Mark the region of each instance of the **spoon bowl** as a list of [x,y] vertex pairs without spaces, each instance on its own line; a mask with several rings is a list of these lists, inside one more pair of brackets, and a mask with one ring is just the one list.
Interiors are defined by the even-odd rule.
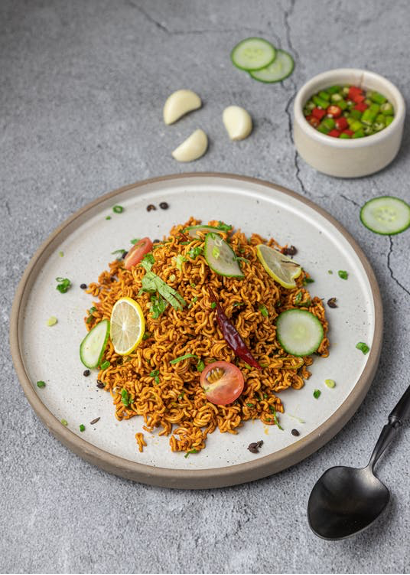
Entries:
[[343,539],[363,530],[372,524],[385,509],[389,502],[390,496],[389,490],[374,474],[374,467],[385,450],[392,442],[403,422],[410,414],[410,385],[404,393],[395,407],[389,415],[388,422],[383,428],[367,466],[363,468],[355,468],[340,466],[331,468],[322,475],[313,488],[308,503],[308,519],[309,525],[315,534],[322,538],[330,540]]
[[331,540],[342,539],[363,530],[373,523],[387,507],[390,497],[390,493],[386,486],[375,476],[369,466],[358,469],[349,467],[339,466],[331,468],[324,473],[313,488],[308,503],[308,518],[311,529],[320,537]]

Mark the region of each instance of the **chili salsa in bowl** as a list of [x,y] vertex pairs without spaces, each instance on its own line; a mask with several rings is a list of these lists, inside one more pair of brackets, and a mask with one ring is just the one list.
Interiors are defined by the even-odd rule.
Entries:
[[334,138],[347,139],[354,139],[366,137],[382,131],[393,122],[395,112],[392,103],[382,94],[377,91],[364,89],[354,85],[333,85],[314,94],[304,105],[303,113],[308,123],[319,132]]

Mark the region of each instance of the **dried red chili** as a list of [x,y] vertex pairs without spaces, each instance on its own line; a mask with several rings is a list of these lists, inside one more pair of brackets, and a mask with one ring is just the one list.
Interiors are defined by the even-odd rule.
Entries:
[[219,304],[211,288],[209,289],[211,300],[216,304],[217,320],[226,341],[233,350],[237,356],[243,360],[249,365],[261,370],[262,368],[259,364],[253,357],[251,353],[243,341],[240,335],[234,326],[232,325]]

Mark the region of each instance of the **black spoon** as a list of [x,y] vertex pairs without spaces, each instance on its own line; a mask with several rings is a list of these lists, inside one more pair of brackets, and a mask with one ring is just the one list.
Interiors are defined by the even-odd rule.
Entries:
[[410,413],[410,385],[388,417],[388,424],[384,426],[367,466],[359,469],[341,466],[331,468],[322,475],[315,485],[311,493],[308,504],[308,517],[309,525],[315,534],[324,539],[331,540],[342,539],[353,535],[363,530],[373,523],[385,509],[390,499],[390,493],[388,489],[374,474],[374,467],[382,454],[392,441],[403,421]]

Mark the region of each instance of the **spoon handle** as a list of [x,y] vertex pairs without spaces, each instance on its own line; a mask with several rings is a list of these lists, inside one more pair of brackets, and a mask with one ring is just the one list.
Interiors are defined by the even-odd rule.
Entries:
[[388,447],[395,436],[398,429],[402,424],[404,419],[410,415],[410,386],[409,386],[397,404],[389,415],[388,422],[383,428],[372,454],[368,464],[373,470],[373,468],[387,447]]

